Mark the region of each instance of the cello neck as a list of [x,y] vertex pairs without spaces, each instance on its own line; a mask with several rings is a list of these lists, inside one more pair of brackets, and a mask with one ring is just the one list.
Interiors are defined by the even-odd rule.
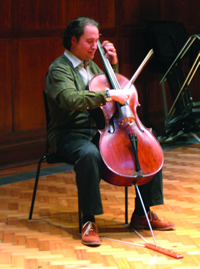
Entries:
[[106,73],[106,74],[111,85],[112,89],[120,89],[120,86],[118,81],[116,77],[112,67],[110,63],[105,54],[105,52],[99,40],[97,40],[97,45],[101,58],[103,62]]

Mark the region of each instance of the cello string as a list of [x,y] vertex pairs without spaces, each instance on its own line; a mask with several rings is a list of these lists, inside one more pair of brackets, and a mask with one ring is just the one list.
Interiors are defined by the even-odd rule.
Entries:
[[113,89],[119,89],[121,88],[117,79],[114,72],[112,67],[108,59],[105,54],[104,49],[103,49],[99,40],[97,40],[97,46],[102,60],[105,68],[107,72],[106,72],[109,77],[111,85]]

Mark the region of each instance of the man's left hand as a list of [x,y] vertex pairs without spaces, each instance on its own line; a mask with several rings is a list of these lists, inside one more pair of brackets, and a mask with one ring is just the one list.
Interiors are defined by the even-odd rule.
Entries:
[[108,58],[109,62],[113,65],[118,63],[118,59],[115,47],[114,47],[113,43],[112,43],[107,40],[106,40],[102,42],[102,47],[104,48],[106,57]]

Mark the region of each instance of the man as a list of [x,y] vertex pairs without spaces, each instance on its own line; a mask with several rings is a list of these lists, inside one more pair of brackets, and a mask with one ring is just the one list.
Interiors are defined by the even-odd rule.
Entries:
[[[90,18],[84,17],[80,17],[73,20],[67,27],[64,34],[63,43],[65,50],[64,54],[53,62],[50,67],[46,76],[46,87],[51,121],[48,127],[48,137],[49,143],[53,151],[59,156],[66,157],[74,162],[74,170],[76,173],[76,180],[83,219],[82,236],[82,243],[86,245],[100,245],[101,243],[95,222],[95,215],[103,214],[99,185],[101,178],[101,167],[102,161],[99,152],[93,142],[95,135],[98,131],[96,123],[90,112],[94,109],[104,105],[108,102],[113,100],[125,105],[131,93],[124,90],[104,90],[97,92],[88,91],[88,84],[91,78],[96,74],[102,73],[102,71],[92,60],[97,49],[97,41],[99,37],[98,23]],[[149,207],[154,205],[163,204],[162,181],[162,170],[150,182],[140,187],[141,193],[144,199],[145,206],[153,228],[166,230],[171,229],[175,226],[173,223],[160,220],[155,214],[151,212]],[[144,228],[148,227],[141,204],[136,194],[135,206],[135,210],[132,216],[130,226],[136,228]],[[105,51],[106,55],[114,70],[117,70],[118,59],[114,45],[108,41],[105,41],[101,44]]]

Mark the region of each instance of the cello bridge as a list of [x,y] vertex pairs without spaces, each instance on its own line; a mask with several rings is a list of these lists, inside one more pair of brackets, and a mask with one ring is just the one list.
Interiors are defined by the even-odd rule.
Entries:
[[132,125],[134,123],[135,119],[135,117],[133,116],[129,116],[131,117],[127,117],[122,120],[119,124],[120,125],[122,125],[126,122],[128,122],[129,125]]

